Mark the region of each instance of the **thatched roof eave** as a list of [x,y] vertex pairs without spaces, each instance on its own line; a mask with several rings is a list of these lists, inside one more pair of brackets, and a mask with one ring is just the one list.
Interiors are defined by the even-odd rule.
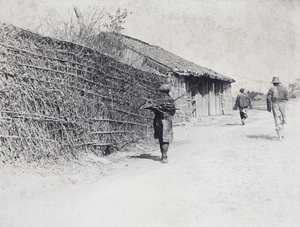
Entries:
[[177,74],[177,75],[186,77],[190,76],[195,77],[203,77],[211,79],[223,81],[231,83],[235,82],[235,80],[231,78],[215,72],[211,71],[210,73],[208,72],[199,73],[197,72],[186,71],[177,69],[175,69],[171,71]]

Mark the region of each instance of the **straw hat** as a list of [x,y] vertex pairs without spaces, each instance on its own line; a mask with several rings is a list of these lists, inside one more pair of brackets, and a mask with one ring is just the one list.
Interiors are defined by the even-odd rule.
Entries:
[[272,83],[281,83],[279,79],[279,77],[273,77]]

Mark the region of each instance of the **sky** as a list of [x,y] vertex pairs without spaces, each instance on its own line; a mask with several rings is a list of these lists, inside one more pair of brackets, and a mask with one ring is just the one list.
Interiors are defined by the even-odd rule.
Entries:
[[33,30],[50,19],[54,25],[60,20],[70,16],[67,12],[71,12],[73,5],[83,9],[89,6],[105,8],[113,13],[117,8],[126,9],[131,12],[126,21],[123,34],[139,39],[153,45],[159,46],[188,60],[222,74],[233,78],[237,81],[232,84],[235,92],[242,86],[247,90],[266,93],[273,77],[278,76],[284,85],[294,82],[300,75],[300,0],[179,0],[72,0],[0,0],[0,21],[13,24],[20,27]]

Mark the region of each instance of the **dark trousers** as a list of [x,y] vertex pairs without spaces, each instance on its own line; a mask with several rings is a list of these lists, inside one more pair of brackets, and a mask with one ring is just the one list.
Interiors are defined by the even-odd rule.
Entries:
[[163,139],[161,138],[159,138],[159,143],[161,152],[163,157],[167,157],[167,153],[169,146],[169,142],[163,142]]
[[240,117],[241,119],[245,119],[245,113],[244,112],[240,112]]
[[239,108],[240,117],[242,120],[247,118],[248,116],[246,112],[247,108]]

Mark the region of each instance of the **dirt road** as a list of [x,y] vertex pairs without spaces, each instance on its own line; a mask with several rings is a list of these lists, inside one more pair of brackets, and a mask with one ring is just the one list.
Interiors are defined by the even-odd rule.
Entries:
[[[88,170],[82,167],[68,174],[57,169],[55,174],[43,174],[42,170],[37,171],[17,170],[10,167],[2,167],[0,190],[0,226],[192,226],[300,226],[300,122],[296,117],[300,112],[300,102],[291,101],[288,107],[288,123],[286,127],[286,138],[282,141],[277,141],[272,115],[266,111],[251,110],[245,126],[241,126],[238,114],[209,118],[203,118],[201,122],[175,127],[174,142],[170,148],[168,164],[159,163],[159,150],[150,151],[142,147],[139,151],[130,151],[119,155],[120,161],[114,162],[113,156],[107,158],[105,166],[111,166],[110,175],[104,172]],[[90,171],[88,175],[85,171]]]

